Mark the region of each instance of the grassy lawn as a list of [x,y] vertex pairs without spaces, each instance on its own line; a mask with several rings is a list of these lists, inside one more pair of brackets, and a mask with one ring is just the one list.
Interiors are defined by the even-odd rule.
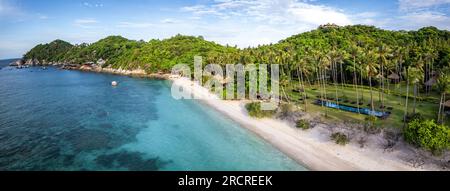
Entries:
[[[390,107],[393,109],[391,110],[384,109],[393,113],[386,119],[377,121],[377,125],[381,127],[393,127],[400,128],[404,125],[402,121],[405,107],[405,97],[399,96],[406,93],[406,84],[390,84],[388,89],[384,95],[384,101],[386,108]],[[321,95],[320,88],[321,87],[313,85],[311,86],[306,86],[306,92],[308,96],[308,113],[319,113],[323,114],[328,111],[328,120],[340,122],[347,122],[364,123],[364,119],[368,116],[364,115],[330,108],[322,107],[312,103],[319,98],[316,97]],[[426,118],[431,119],[437,119],[439,96],[436,92],[432,92],[428,95],[422,92],[420,95],[423,100],[417,100],[417,104],[416,111]],[[337,84],[338,96],[342,101],[339,103],[356,107],[357,107],[357,104],[351,104],[357,101],[357,95],[353,86],[349,84],[343,86]],[[293,82],[286,88],[286,92],[292,101],[303,108],[304,106],[303,101],[301,101],[302,95],[301,93],[292,91],[298,88],[298,82]],[[369,87],[364,87],[359,89],[359,98],[364,98],[363,101],[364,104],[359,107],[364,108],[370,108],[370,92]],[[373,87],[373,97],[375,108],[375,110],[381,111],[380,106],[378,87]],[[335,94],[336,88],[333,84],[328,84],[326,90],[328,99],[337,97]],[[413,113],[413,88],[411,85],[409,94],[408,109],[409,113]],[[446,124],[450,125],[450,120],[446,119]],[[386,90],[388,87],[386,83]]]

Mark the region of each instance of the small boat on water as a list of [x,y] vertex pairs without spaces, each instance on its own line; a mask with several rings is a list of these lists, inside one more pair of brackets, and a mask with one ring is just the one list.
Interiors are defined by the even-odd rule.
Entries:
[[116,81],[112,81],[111,84],[113,86],[118,86],[118,82]]

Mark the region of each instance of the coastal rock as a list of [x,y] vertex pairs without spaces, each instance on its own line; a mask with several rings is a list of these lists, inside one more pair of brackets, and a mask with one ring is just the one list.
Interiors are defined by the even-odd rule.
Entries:
[[24,60],[20,59],[10,64],[10,66],[20,66],[24,65],[25,61],[24,63]]
[[32,59],[28,59],[25,64],[30,66],[34,66],[34,63]]
[[41,64],[41,62],[37,59],[28,59],[24,64],[24,65],[33,66],[40,66]]
[[80,70],[87,71],[91,71],[93,68],[91,66],[87,65],[82,65],[80,68]]
[[72,70],[77,70],[81,68],[81,66],[77,64],[66,64],[68,63],[64,64],[61,66],[61,69]]
[[95,63],[99,66],[101,67],[107,62],[105,60],[101,59],[100,59]]
[[37,59],[33,59],[33,66],[40,66],[41,64],[39,60]]

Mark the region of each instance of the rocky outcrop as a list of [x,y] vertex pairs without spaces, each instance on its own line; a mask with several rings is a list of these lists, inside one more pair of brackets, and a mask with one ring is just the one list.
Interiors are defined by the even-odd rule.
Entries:
[[125,70],[121,68],[117,69],[111,68],[99,68],[101,67],[97,68],[96,67],[96,71],[108,73],[124,75],[137,76],[142,76],[144,77],[148,75],[145,71],[146,70],[139,69],[129,70]]
[[28,59],[25,63],[25,65],[32,66],[40,66],[41,64],[41,62],[37,59]]
[[72,70],[76,70],[80,69],[81,66],[77,64],[62,64],[61,69]]
[[25,64],[24,60],[20,59],[10,64],[10,66],[21,66]]
[[170,75],[169,74],[159,73],[154,73],[150,74],[148,73],[144,70],[140,68],[132,70],[126,70],[121,68],[117,69],[110,67],[103,68],[99,66],[95,65],[83,65],[78,68],[78,69],[84,71],[88,71],[102,73],[107,73],[119,75],[133,76],[138,77],[144,77],[156,79],[169,79]]

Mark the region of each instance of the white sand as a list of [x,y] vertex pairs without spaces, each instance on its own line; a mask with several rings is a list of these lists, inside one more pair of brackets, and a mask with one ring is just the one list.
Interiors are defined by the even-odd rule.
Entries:
[[[361,148],[355,144],[349,144],[345,146],[337,145],[328,138],[330,134],[326,129],[318,127],[305,131],[299,130],[291,126],[286,122],[275,119],[257,119],[249,117],[244,107],[245,101],[228,101],[217,99],[203,99],[201,101],[214,108],[242,125],[261,137],[287,155],[309,169],[314,170],[379,170],[385,171],[396,170],[423,170],[414,167],[390,153],[383,153],[383,150],[369,147]],[[186,78],[174,79],[174,84],[180,85],[184,91],[190,91],[198,96],[209,97],[214,97],[204,88]]]

